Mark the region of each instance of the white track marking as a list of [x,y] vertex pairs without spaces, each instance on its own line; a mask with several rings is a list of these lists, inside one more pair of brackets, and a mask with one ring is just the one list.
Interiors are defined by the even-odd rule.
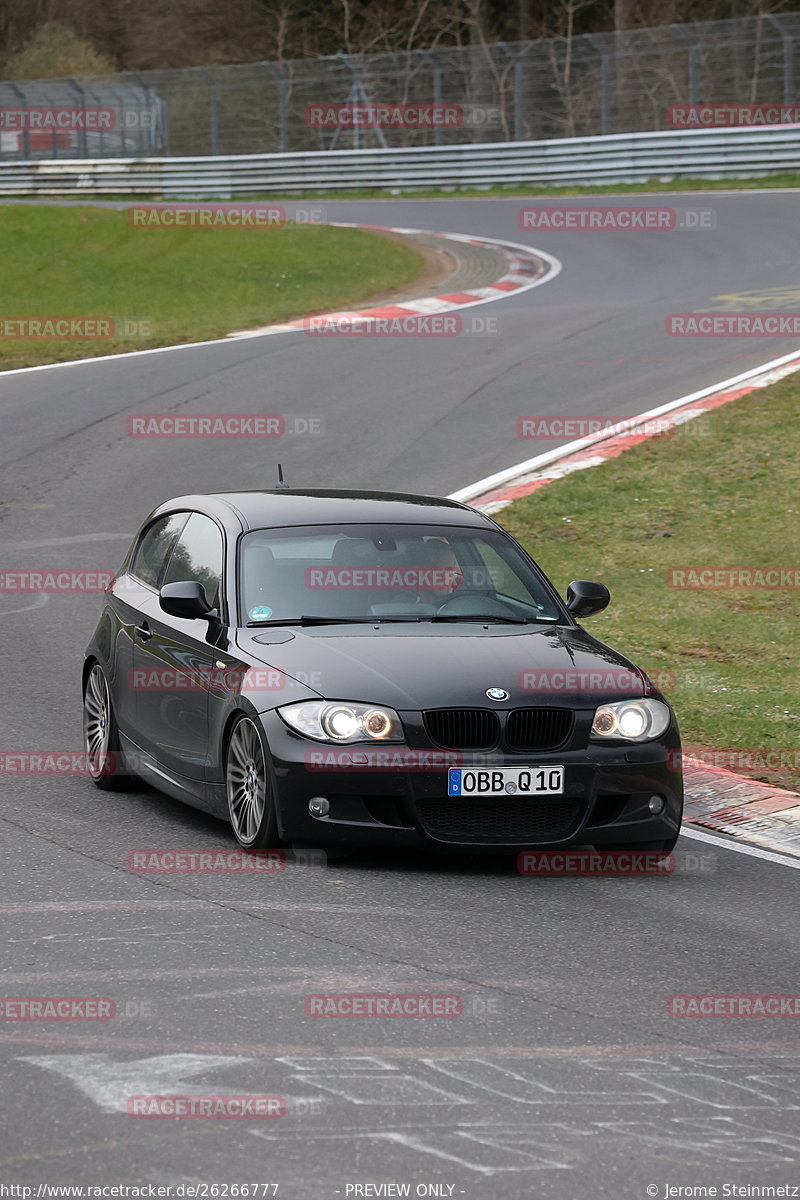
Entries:
[[49,602],[50,598],[49,594],[44,593],[37,595],[36,599],[30,604],[20,608],[9,610],[0,610],[0,616],[7,615],[12,615],[29,611],[41,608]]
[[800,858],[794,858],[786,855],[733,841],[701,831],[687,828],[685,824],[681,827],[681,837],[687,837],[712,844],[731,851],[777,863],[796,869],[800,869]]
[[[450,495],[449,499],[465,502],[512,481],[518,476],[532,472],[588,447],[617,436],[613,429],[590,434],[480,480]],[[779,369],[797,361],[796,369],[800,369],[800,348],[792,352],[735,376],[624,420],[633,427],[700,399],[730,390],[768,372]]]
[[128,1098],[134,1095],[176,1093],[191,1095],[205,1095],[211,1089],[188,1084],[186,1080],[218,1070],[252,1063],[251,1057],[180,1053],[155,1056],[122,1062],[112,1059],[110,1054],[83,1054],[22,1057],[20,1061],[27,1062],[45,1070],[52,1071],[68,1079],[99,1107],[107,1112],[126,1112]]
[[573,1090],[557,1089],[530,1077],[536,1068],[526,1074],[515,1071],[506,1065],[477,1058],[465,1058],[451,1059],[440,1057],[420,1059],[427,1067],[461,1083],[474,1086],[493,1096],[511,1100],[518,1104],[547,1105],[601,1104],[605,1105],[634,1104],[638,1106],[666,1103],[658,1093],[629,1090],[621,1091],[577,1089]]

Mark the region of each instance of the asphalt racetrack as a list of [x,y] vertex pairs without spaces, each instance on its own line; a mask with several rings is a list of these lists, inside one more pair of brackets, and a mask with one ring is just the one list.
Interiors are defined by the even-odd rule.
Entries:
[[[103,795],[82,776],[3,777],[3,996],[113,997],[119,1014],[110,1021],[0,1021],[4,1120],[0,1149],[0,1182],[38,1184],[154,1184],[256,1184],[286,1200],[404,1193],[353,1190],[358,1184],[410,1186],[409,1195],[566,1198],[666,1196],[665,1186],[800,1185],[800,1054],[793,1020],[670,1018],[665,1004],[676,993],[796,993],[798,973],[797,860],[751,856],[718,840],[681,839],[677,873],[655,878],[524,878],[508,862],[362,854],[326,865],[300,861],[273,875],[130,873],[127,854],[139,847],[210,849],[234,846],[227,827],[150,790]],[[0,378],[3,483],[0,536],[4,568],[114,569],[142,517],[162,499],[185,492],[274,486],[279,458],[292,486],[365,487],[447,494],[559,443],[520,441],[516,423],[522,416],[629,417],[794,350],[790,339],[669,338],[663,324],[670,312],[798,309],[796,194],[791,192],[611,199],[610,203],[713,208],[717,226],[701,231],[523,233],[516,222],[522,200],[327,202],[327,218],[480,235],[537,245],[562,261],[562,273],[541,287],[463,313],[493,319],[495,330],[436,338],[315,337],[294,333],[18,373]],[[0,595],[4,653],[3,744],[6,751],[80,749],[80,663],[100,609],[98,597]],[[268,413],[322,417],[324,433],[279,440],[128,438],[126,416],[161,413]],[[305,1015],[309,993],[455,993],[464,1005],[459,1019],[324,1019]],[[282,1095],[287,1114],[279,1119],[161,1120],[129,1117],[126,1098],[145,1093]]]

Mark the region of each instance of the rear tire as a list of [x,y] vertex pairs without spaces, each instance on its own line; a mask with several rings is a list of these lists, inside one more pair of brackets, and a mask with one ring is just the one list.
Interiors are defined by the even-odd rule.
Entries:
[[130,783],[129,779],[123,772],[118,728],[113,711],[108,684],[102,667],[95,661],[88,675],[84,689],[83,724],[83,738],[89,776],[95,786],[102,790],[122,790]]
[[230,823],[238,843],[245,849],[262,849],[277,846],[278,838],[274,788],[268,755],[265,749],[262,735],[255,721],[243,715],[232,728],[228,739],[225,760],[225,779]]

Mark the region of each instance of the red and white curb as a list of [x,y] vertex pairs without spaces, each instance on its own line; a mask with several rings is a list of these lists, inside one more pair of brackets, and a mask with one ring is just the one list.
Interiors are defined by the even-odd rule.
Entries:
[[[643,413],[627,421],[622,432],[615,428],[591,434],[483,479],[452,494],[449,498],[466,503],[487,514],[495,514],[517,499],[530,494],[573,471],[591,468],[615,457],[633,445],[665,433],[678,426],[800,370],[800,351],[795,351],[749,371]],[[735,836],[775,850],[800,856],[800,795],[734,773],[705,761],[702,754],[684,758],[684,775],[687,786],[686,821]]]
[[621,432],[618,426],[600,430],[479,481],[453,494],[450,498],[465,502],[487,514],[496,513],[518,498],[528,495],[554,480],[574,471],[590,468],[618,455],[635,444],[666,433],[684,423],[800,370],[800,350],[719,383],[625,420]]
[[[315,332],[321,328],[327,331],[345,333],[356,327],[375,325],[380,321],[402,321],[406,318],[423,318],[430,315],[446,313],[505,298],[510,294],[527,291],[549,281],[561,272],[562,264],[550,254],[521,244],[482,237],[386,226],[333,222],[335,227],[391,232],[408,236],[425,235],[476,246],[487,246],[500,252],[506,260],[506,271],[498,280],[481,287],[374,307],[321,313],[247,331],[236,331],[229,338],[244,338],[299,331]],[[424,323],[418,319],[412,329],[418,328],[420,333],[425,332]]]
[[[704,761],[705,756],[702,752],[695,756],[689,752],[684,759],[684,776],[689,789],[686,798],[686,819],[693,824],[736,836],[769,848],[800,856],[800,795],[748,778],[743,777]],[[707,757],[714,758],[711,751]]]
[[285,323],[269,325],[257,329],[233,332],[221,338],[116,353],[0,371],[0,380],[15,375],[52,370],[64,370],[82,365],[149,356],[227,344],[233,340],[307,331],[311,323],[322,318],[362,324],[371,320],[386,319],[401,312],[405,316],[447,312],[504,299],[513,294],[530,290],[550,281],[562,271],[562,264],[557,258],[537,248],[509,241],[451,233],[339,222],[336,227],[394,232],[410,236],[419,234],[497,249],[506,257],[506,273],[490,285],[464,292],[444,294],[377,308],[311,315]]

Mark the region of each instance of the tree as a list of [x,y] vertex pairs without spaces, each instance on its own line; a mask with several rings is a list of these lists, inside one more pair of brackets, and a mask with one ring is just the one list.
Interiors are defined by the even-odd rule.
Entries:
[[56,21],[50,21],[39,27],[19,50],[9,55],[3,64],[3,77],[13,80],[31,80],[56,77],[101,75],[114,73],[118,68],[113,59],[95,48],[90,41],[81,39],[71,27]]

